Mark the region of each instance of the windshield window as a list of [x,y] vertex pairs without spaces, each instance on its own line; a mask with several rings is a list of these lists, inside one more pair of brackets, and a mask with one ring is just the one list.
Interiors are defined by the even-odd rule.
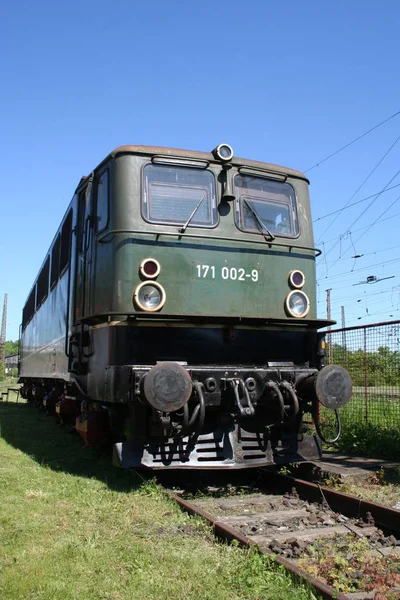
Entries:
[[264,229],[253,213],[255,212],[266,229],[276,236],[295,237],[299,234],[296,207],[295,193],[293,187],[289,184],[260,177],[237,175],[234,180],[235,184],[235,215],[236,225],[243,231],[265,233]]
[[[183,167],[178,167],[147,165],[144,170],[143,216],[147,220],[153,223],[162,223],[170,225],[178,225],[185,224],[190,219],[189,226],[214,227],[218,221],[216,199],[215,182],[213,174],[209,171]],[[195,211],[191,219],[189,217]]]

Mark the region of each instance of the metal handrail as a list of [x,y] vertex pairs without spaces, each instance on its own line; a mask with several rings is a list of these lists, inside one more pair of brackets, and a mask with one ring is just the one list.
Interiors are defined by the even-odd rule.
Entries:
[[289,251],[296,250],[308,250],[314,252],[316,257],[320,256],[322,253],[321,249],[307,246],[303,246],[287,243],[282,243],[273,241],[269,241],[254,239],[247,239],[223,236],[216,237],[205,234],[202,235],[194,233],[186,232],[183,234],[179,232],[161,231],[149,231],[129,229],[112,229],[112,230],[105,232],[96,238],[99,243],[109,243],[108,237],[118,234],[127,234],[154,235],[158,238],[160,236],[178,237],[180,239],[184,237],[188,237],[198,239],[217,241],[223,241],[236,242],[241,241],[245,243],[266,245],[270,247],[275,246],[289,248]]

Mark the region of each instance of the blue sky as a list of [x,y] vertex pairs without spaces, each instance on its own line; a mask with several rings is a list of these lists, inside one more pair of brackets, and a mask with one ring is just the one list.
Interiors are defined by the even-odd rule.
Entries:
[[[343,0],[332,2],[288,0],[280,4],[265,0],[197,3],[177,0],[147,2],[87,0],[58,3],[42,0],[4,4],[0,16],[1,93],[0,98],[1,171],[0,304],[8,292],[8,339],[17,339],[23,304],[80,176],[88,173],[112,148],[124,144],[153,144],[208,151],[222,141],[233,145],[236,155],[281,164],[303,171],[400,109],[398,68],[400,4],[394,1]],[[367,209],[370,200],[342,212],[334,223],[324,215],[342,208],[400,135],[400,114],[343,152],[308,172],[317,242],[327,253],[318,266],[319,316],[326,316],[326,288],[332,288],[332,316],[340,321],[340,306],[345,305],[346,326],[400,318],[400,199],[400,187],[383,194]],[[400,140],[354,197],[352,203],[381,190],[394,177],[391,185],[399,184]],[[370,275],[393,278],[376,283],[353,286]]]

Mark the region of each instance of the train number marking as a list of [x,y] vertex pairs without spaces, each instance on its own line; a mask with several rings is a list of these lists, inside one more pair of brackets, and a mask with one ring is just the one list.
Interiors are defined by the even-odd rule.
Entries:
[[215,279],[215,273],[216,271],[215,266],[212,266],[204,264],[202,265],[198,265],[196,266],[197,272],[197,276],[200,278],[205,278],[208,276],[212,278],[213,279]]
[[196,273],[198,278],[205,278],[214,279],[219,276],[224,280],[240,281],[244,281],[251,278],[252,282],[257,282],[259,277],[259,273],[257,269],[252,269],[250,273],[246,273],[246,269],[242,268],[230,267],[225,266],[221,268],[220,272],[214,265],[198,264],[196,267]]

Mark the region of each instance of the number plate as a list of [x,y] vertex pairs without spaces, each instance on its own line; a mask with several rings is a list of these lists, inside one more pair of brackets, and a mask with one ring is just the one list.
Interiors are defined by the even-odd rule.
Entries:
[[259,272],[256,268],[249,271],[243,268],[222,266],[224,267],[216,267],[215,265],[199,264],[195,266],[197,278],[204,279],[219,279],[237,281],[248,281],[257,282],[259,278]]

